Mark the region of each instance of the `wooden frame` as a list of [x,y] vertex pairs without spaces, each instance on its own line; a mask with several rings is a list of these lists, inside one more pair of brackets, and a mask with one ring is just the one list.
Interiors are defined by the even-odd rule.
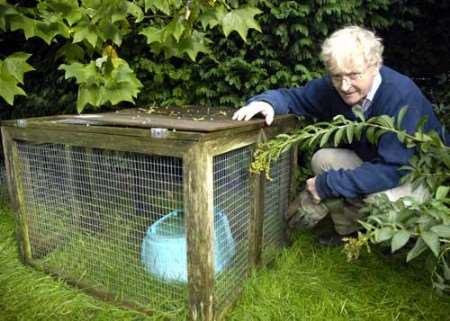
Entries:
[[[220,311],[215,307],[214,288],[215,276],[213,235],[214,231],[213,212],[213,157],[241,147],[256,145],[263,140],[271,138],[278,134],[290,131],[298,124],[294,116],[277,116],[274,123],[270,128],[265,126],[262,119],[228,129],[206,132],[166,130],[164,137],[153,137],[150,128],[133,128],[125,127],[72,125],[59,122],[65,116],[58,116],[14,121],[2,122],[2,131],[5,160],[8,176],[8,186],[14,206],[18,211],[17,219],[19,246],[24,261],[33,266],[28,229],[24,219],[24,193],[20,178],[21,166],[17,153],[17,141],[23,141],[35,144],[53,143],[79,147],[108,149],[117,151],[136,152],[146,154],[178,157],[183,160],[184,199],[185,203],[188,252],[188,300],[190,320],[214,320],[222,317],[225,311]],[[256,267],[260,261],[262,249],[263,204],[265,178],[260,175],[252,175],[251,184],[253,198],[250,216],[249,235],[251,246],[248,259],[250,267]],[[296,162],[297,153],[292,153],[292,165]],[[291,184],[290,190],[291,194],[295,185]]]

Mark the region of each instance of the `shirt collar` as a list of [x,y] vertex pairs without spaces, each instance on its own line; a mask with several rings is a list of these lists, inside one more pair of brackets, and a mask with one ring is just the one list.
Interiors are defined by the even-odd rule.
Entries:
[[382,81],[382,79],[379,71],[377,74],[374,79],[372,86],[367,95],[365,99],[370,100],[368,101],[372,102],[376,92],[380,86]]

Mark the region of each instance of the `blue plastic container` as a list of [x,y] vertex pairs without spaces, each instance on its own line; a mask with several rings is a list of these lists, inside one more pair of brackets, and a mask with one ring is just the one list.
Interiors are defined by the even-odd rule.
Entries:
[[[164,281],[175,282],[187,282],[187,244],[183,210],[177,209],[164,216],[150,226],[147,231],[142,243],[141,254],[141,259],[148,271]],[[215,267],[216,273],[223,271],[230,262],[235,253],[235,243],[230,228],[227,216],[221,210],[215,209],[214,218],[214,222],[215,231],[214,235],[215,251]]]

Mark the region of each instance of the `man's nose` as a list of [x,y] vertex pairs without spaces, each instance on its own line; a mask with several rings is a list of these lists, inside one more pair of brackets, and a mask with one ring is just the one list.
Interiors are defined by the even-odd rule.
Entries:
[[349,90],[351,88],[351,84],[350,81],[349,81],[344,77],[341,82],[340,87],[341,91],[345,92]]

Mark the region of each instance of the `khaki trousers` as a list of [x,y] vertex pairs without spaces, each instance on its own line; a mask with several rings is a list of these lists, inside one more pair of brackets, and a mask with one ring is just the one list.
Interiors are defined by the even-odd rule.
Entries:
[[[416,189],[413,189],[412,184],[407,183],[394,188],[368,195],[362,199],[347,199],[342,201],[343,203],[332,200],[325,200],[323,203],[329,208],[330,216],[334,223],[336,232],[342,235],[350,234],[360,229],[358,221],[363,218],[363,214],[358,210],[364,205],[364,201],[369,202],[378,195],[385,194],[390,201],[395,201],[403,197],[408,196],[419,202],[425,201],[430,195],[426,187],[420,186]],[[315,175],[319,175],[325,171],[333,169],[335,170],[342,169],[352,169],[360,166],[363,162],[356,153],[348,149],[336,148],[325,148],[317,151],[313,156],[311,162],[312,169]]]

